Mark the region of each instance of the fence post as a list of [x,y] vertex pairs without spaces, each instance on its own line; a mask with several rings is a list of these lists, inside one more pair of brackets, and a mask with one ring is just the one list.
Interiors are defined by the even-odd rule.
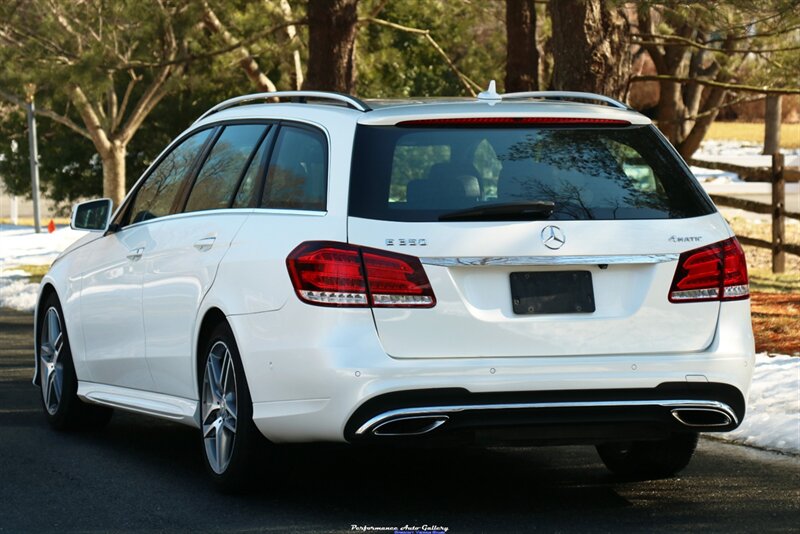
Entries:
[[784,156],[779,152],[772,153],[772,273],[781,273],[785,272],[785,253],[782,249],[785,242],[785,220],[784,216],[785,206],[785,188],[784,165]]

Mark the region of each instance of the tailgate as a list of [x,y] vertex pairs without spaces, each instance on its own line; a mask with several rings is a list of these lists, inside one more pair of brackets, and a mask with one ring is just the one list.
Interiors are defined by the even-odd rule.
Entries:
[[[420,256],[438,302],[429,309],[373,308],[377,331],[386,353],[397,358],[460,358],[632,354],[701,351],[714,339],[720,302],[669,303],[668,295],[680,252],[725,239],[730,234],[720,216],[716,214],[680,220],[476,222],[424,223],[369,220],[355,217],[349,219],[348,231],[350,243]],[[511,282],[512,274],[565,273],[591,279],[593,309],[567,312],[530,312],[515,305]],[[544,244],[554,225],[565,243],[556,251]],[[561,280],[558,275],[540,280]]]

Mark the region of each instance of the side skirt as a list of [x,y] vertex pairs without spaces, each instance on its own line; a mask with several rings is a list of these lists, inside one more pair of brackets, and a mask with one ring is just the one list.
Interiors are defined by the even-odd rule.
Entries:
[[199,401],[151,392],[122,387],[83,381],[79,381],[78,388],[78,397],[83,401],[178,422],[192,427],[199,428]]

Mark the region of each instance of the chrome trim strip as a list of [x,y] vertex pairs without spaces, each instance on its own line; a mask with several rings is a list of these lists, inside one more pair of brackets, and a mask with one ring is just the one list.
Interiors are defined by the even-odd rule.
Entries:
[[423,257],[419,259],[423,264],[448,267],[459,266],[532,266],[563,265],[601,265],[624,264],[654,264],[677,261],[680,255],[676,253],[669,253],[665,254],[631,255],[569,256],[505,256],[483,257]]
[[420,407],[398,409],[388,411],[373,417],[359,427],[356,431],[356,435],[362,435],[368,432],[371,428],[394,419],[421,416],[432,416],[471,411],[534,409],[581,408],[627,407],[660,406],[674,409],[679,408],[692,408],[716,410],[725,414],[737,425],[738,420],[732,408],[722,402],[703,400],[675,399],[666,399],[664,400],[607,401],[551,402],[516,403],[476,405],[459,405]]

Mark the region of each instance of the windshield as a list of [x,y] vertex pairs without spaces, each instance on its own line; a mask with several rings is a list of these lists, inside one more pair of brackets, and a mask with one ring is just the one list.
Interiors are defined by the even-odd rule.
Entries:
[[[507,205],[529,206],[533,203],[545,203],[553,208],[542,217],[553,220],[618,219],[658,219],[695,217],[713,212],[713,207],[705,198],[691,177],[649,126],[607,127],[428,127],[359,126],[356,134],[350,189],[350,216],[397,221],[427,221],[448,220],[447,214],[469,211],[475,215],[458,220],[480,220],[480,208],[501,205],[509,220],[519,219]],[[488,209],[493,221],[498,219],[498,210]]]

